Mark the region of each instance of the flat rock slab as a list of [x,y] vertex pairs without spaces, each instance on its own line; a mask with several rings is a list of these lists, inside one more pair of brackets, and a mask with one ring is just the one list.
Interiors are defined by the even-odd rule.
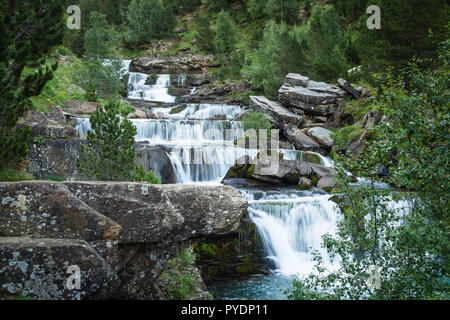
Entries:
[[300,130],[299,128],[292,126],[288,126],[284,132],[285,135],[289,141],[295,145],[297,149],[302,150],[306,150],[311,151],[318,152],[322,151],[320,145],[307,135]]
[[241,217],[247,208],[247,203],[237,189],[226,186],[200,186],[178,185],[151,185],[143,183],[97,182],[67,182],[63,184],[68,187],[74,195],[94,209],[121,225],[123,229],[118,239],[122,243],[152,243],[164,241],[180,241],[205,236],[217,236],[231,233],[237,231]]
[[[84,241],[61,239],[33,239],[9,237],[0,238],[0,298],[23,296],[45,300],[69,300],[92,299],[106,299],[114,292],[114,288],[118,285],[118,278],[110,266]],[[79,272],[79,288],[76,287],[77,282],[74,278],[68,279],[75,274],[68,272],[68,267],[75,266]]]
[[302,116],[294,113],[283,107],[280,103],[272,101],[263,96],[250,96],[250,107],[257,111],[265,114],[269,114],[276,120],[278,124],[288,123],[293,124],[299,126],[302,124],[303,120]]

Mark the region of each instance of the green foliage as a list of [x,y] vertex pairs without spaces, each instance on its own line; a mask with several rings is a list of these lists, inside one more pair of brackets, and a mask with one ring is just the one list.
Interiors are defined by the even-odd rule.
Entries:
[[215,49],[217,53],[224,54],[229,54],[234,51],[236,43],[236,34],[234,22],[230,15],[225,11],[221,11],[218,15],[216,25],[216,34],[214,39]]
[[340,129],[334,134],[335,147],[339,150],[346,150],[349,144],[360,137],[364,131],[364,129],[357,127],[352,126],[348,126]]
[[104,108],[98,108],[91,114],[90,119],[92,131],[88,131],[87,140],[89,144],[81,146],[81,156],[77,163],[77,168],[88,177],[94,177],[98,180],[111,181],[146,181],[152,183],[160,182],[155,179],[154,174],[145,172],[143,168],[135,164],[135,155],[134,138],[137,132],[136,127],[126,118],[122,119],[119,117],[120,111],[120,105],[117,101],[111,100],[106,104]]
[[85,97],[86,101],[93,102],[98,102],[98,95],[97,90],[95,87],[95,86],[92,81],[89,81],[88,87],[86,89],[85,93]]
[[[43,2],[29,2],[6,0],[0,3],[0,33],[2,37],[0,44],[0,72],[1,76],[0,81],[1,90],[0,95],[0,143],[2,147],[0,153],[0,168],[11,167],[25,158],[28,151],[26,143],[29,137],[30,130],[26,128],[16,130],[15,126],[19,117],[23,115],[30,106],[30,97],[39,95],[45,85],[52,77],[53,72],[57,67],[56,63],[51,65],[46,65],[46,60],[54,46],[63,42],[63,9],[61,1],[51,0]],[[32,68],[34,72],[26,74],[26,68]]]
[[265,12],[266,5],[266,1],[256,0],[247,0],[247,9],[249,14],[252,19],[257,19],[262,18],[266,16],[266,10]]
[[100,59],[84,60],[82,64],[78,69],[74,70],[72,76],[78,85],[82,87],[86,92],[92,89],[92,84],[97,91],[99,97],[106,99],[118,96],[122,88],[122,83],[120,79],[122,75],[121,71],[123,66],[122,61],[118,60],[113,60],[109,63],[103,63]]
[[257,88],[263,89],[265,94],[270,98],[276,98],[278,95],[278,90],[282,84],[285,76],[290,72],[300,72],[304,71],[305,56],[304,55],[304,46],[297,41],[288,26],[277,24],[271,20],[264,32],[262,40],[256,52],[250,56],[251,63],[244,68],[244,72],[248,74],[253,80],[253,85]]
[[230,8],[230,3],[234,0],[201,0],[208,10],[225,9]]
[[33,176],[24,172],[11,168],[1,168],[0,171],[0,181],[7,181],[12,182],[30,180],[34,180]]
[[108,58],[110,55],[112,47],[115,41],[115,35],[112,29],[108,24],[106,19],[106,15],[100,13],[93,11],[95,12],[91,12],[89,18],[91,27],[86,31],[85,38],[85,53],[88,58]]
[[[331,254],[339,257],[341,261],[339,269],[329,273],[325,272],[322,257],[317,253],[315,259],[318,273],[295,282],[290,292],[290,298],[295,299],[449,299],[449,261],[450,243],[448,235],[450,230],[449,218],[450,206],[449,137],[448,132],[450,117],[449,111],[450,99],[448,90],[449,82],[450,41],[446,40],[438,54],[439,61],[413,61],[400,76],[389,74],[382,89],[384,93],[379,99],[382,111],[389,118],[389,123],[381,122],[374,130],[379,139],[367,142],[361,156],[357,160],[354,156],[335,157],[339,179],[341,198],[339,205],[341,213],[336,236],[326,235],[323,244]],[[355,187],[351,185],[347,170],[358,176],[366,177],[368,183]],[[382,180],[407,191],[400,193],[384,188],[376,188],[375,183]],[[391,200],[403,200],[401,207],[408,210],[402,214],[386,203]],[[379,277],[379,286],[370,285],[375,269]],[[388,168],[390,175],[383,178],[379,177],[381,167]],[[421,67],[433,65],[433,69]]]
[[195,277],[191,273],[193,268],[195,268],[196,257],[191,246],[181,252],[175,257],[168,261],[166,269],[162,274],[163,277],[169,279],[173,284],[167,288],[167,297],[171,300],[187,300],[195,295],[196,281]]
[[279,22],[293,24],[297,22],[299,18],[299,4],[298,0],[267,0],[266,5],[265,11],[267,16]]
[[[433,57],[438,43],[446,39],[446,26],[448,22],[449,2],[444,0],[431,0],[427,1],[415,0],[405,2],[401,0],[378,0],[369,2],[372,5],[378,5],[382,11],[381,24],[381,29],[377,30],[369,30],[366,25],[367,15],[362,15],[358,25],[357,39],[356,43],[364,66],[371,71],[383,71],[388,66],[393,66],[399,69],[406,66],[408,61],[414,56],[422,58]],[[434,38],[429,37],[430,29]]]
[[215,32],[210,25],[210,21],[207,15],[199,15],[196,22],[196,37],[195,35],[197,45],[203,50],[210,53],[214,52],[215,50],[214,44]]
[[129,41],[134,44],[138,44],[149,43],[152,38],[155,38],[159,39],[171,35],[175,22],[175,18],[172,9],[170,5],[164,5],[161,0],[132,0],[128,8],[129,34]]
[[273,128],[273,124],[270,121],[267,115],[257,112],[250,112],[249,114],[245,115],[242,119],[242,121],[244,125],[245,130],[254,129],[258,133],[260,129],[270,130]]

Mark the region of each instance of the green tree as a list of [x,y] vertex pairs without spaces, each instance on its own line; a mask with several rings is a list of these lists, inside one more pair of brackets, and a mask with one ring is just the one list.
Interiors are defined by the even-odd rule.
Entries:
[[320,80],[324,80],[333,81],[340,76],[344,76],[349,67],[345,54],[346,40],[340,23],[340,19],[336,11],[333,6],[328,6],[322,7],[318,5],[313,7],[311,16],[306,27],[306,31],[299,33],[297,38],[308,42],[308,52],[307,57],[311,65],[312,71],[311,75]]
[[164,5],[161,0],[132,0],[128,8],[129,34],[129,39],[132,43],[139,44],[151,42],[152,38],[162,38],[171,34],[175,24],[175,17],[174,17],[171,5]]
[[253,85],[257,88],[262,89],[267,96],[275,99],[278,95],[278,90],[282,84],[287,73],[294,72],[304,73],[306,68],[305,63],[306,59],[305,56],[306,44],[296,40],[294,35],[289,26],[275,23],[274,21],[270,21],[264,31],[263,39],[255,53],[250,56],[251,63],[244,68],[244,72],[248,74],[253,80]]
[[54,47],[62,43],[64,26],[63,21],[63,2],[55,0],[32,2],[5,0],[0,3],[0,33],[2,37],[0,44],[0,71],[1,75],[0,80],[1,89],[0,94],[0,143],[2,147],[0,153],[0,168],[12,166],[26,157],[28,151],[26,143],[29,137],[30,130],[26,128],[15,130],[17,121],[31,105],[29,98],[33,96],[39,95],[46,83],[52,79],[53,72],[57,67],[57,63],[49,65],[46,60]]
[[[382,71],[388,66],[394,66],[398,70],[406,66],[409,60],[416,55],[419,58],[427,58],[434,57],[438,43],[446,39],[446,28],[449,18],[449,2],[444,0],[430,0],[426,1],[416,0],[407,1],[397,0],[377,0],[369,2],[370,4],[379,6],[381,10],[381,29],[377,30],[369,30],[366,25],[368,14],[362,14],[359,24],[356,43],[363,65],[370,71]],[[435,38],[429,38],[430,29]]]
[[89,18],[91,27],[87,31],[85,35],[85,52],[87,57],[94,57],[98,59],[103,58],[107,58],[110,56],[112,45],[113,47],[115,35],[113,31],[108,24],[106,19],[106,15],[99,13],[94,11],[90,13],[90,18]]
[[265,12],[266,5],[266,1],[258,0],[247,0],[247,9],[252,19],[257,19],[262,18],[266,16],[266,10]]
[[236,32],[234,22],[230,15],[226,11],[222,11],[217,15],[216,30],[216,35],[214,39],[215,48],[218,53],[223,54],[228,54],[234,51],[237,40],[236,37]]
[[196,37],[197,45],[203,50],[207,52],[214,52],[215,48],[214,45],[215,31],[211,28],[209,19],[207,15],[199,15],[196,22]]
[[88,177],[94,177],[98,180],[107,181],[146,181],[152,183],[159,183],[158,178],[151,172],[145,172],[142,166],[138,166],[135,162],[135,135],[138,133],[136,127],[126,118],[122,119],[119,117],[120,113],[120,105],[117,101],[111,100],[106,104],[104,108],[99,108],[91,114],[90,119],[92,130],[88,131],[87,140],[87,145],[81,145],[81,156],[77,163],[79,170]]
[[[321,256],[316,255],[318,273],[296,281],[290,293],[292,299],[449,299],[449,263],[450,241],[448,236],[450,229],[449,137],[448,132],[450,117],[449,109],[450,99],[448,89],[449,83],[450,41],[446,40],[438,55],[439,61],[413,61],[400,76],[389,74],[383,87],[383,94],[379,99],[380,108],[390,121],[380,123],[371,134],[378,139],[366,142],[366,147],[359,158],[344,156],[337,156],[341,200],[339,206],[341,213],[336,236],[324,236],[324,244],[330,253],[340,258],[341,262],[338,270],[326,274]],[[351,185],[345,170],[350,170],[356,175],[366,177],[368,184],[357,187]],[[402,200],[401,206],[408,208],[402,214],[386,203],[391,200]],[[380,180],[402,188],[402,192],[375,186]],[[379,274],[379,286],[369,285],[374,274]],[[379,176],[381,167],[388,168],[390,175],[383,178]]]
[[268,17],[279,22],[284,23],[294,24],[294,23],[298,22],[299,16],[299,11],[300,9],[298,0],[267,0],[265,12]]

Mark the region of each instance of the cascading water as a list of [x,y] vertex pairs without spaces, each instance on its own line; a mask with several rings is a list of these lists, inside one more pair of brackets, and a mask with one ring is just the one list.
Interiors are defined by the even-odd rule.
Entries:
[[149,76],[145,74],[129,72],[128,89],[128,99],[138,99],[146,101],[153,101],[158,102],[171,103],[175,102],[175,97],[170,95],[168,92],[170,84],[170,75],[166,74],[157,75],[155,85],[149,85],[147,81]]
[[[279,188],[271,191],[266,191],[245,189],[240,191],[249,202],[249,215],[257,227],[269,259],[274,267],[274,276],[265,276],[256,282],[246,282],[231,290],[230,296],[220,294],[229,290],[223,287],[215,291],[216,296],[224,298],[272,298],[281,299],[285,298],[272,282],[288,284],[287,276],[298,274],[305,275],[312,271],[312,250],[318,250],[327,255],[320,246],[322,234],[335,232],[335,220],[334,203],[327,199],[331,196],[326,194],[294,190],[287,188]],[[258,150],[243,149],[234,145],[233,141],[244,136],[243,123],[235,121],[210,120],[215,117],[232,120],[242,111],[242,107],[219,104],[188,104],[183,107],[153,108],[153,114],[162,114],[165,119],[157,120],[131,120],[137,128],[136,141],[146,141],[150,144],[170,146],[169,156],[175,173],[177,183],[188,183],[219,184],[229,169],[243,155],[257,156]],[[129,73],[128,97],[132,99],[140,99],[149,101],[174,102],[176,98],[169,95],[170,75],[158,75],[154,85],[146,84],[148,76],[140,73]],[[77,130],[84,136],[90,128],[89,119],[78,119]],[[280,150],[286,159],[301,159],[303,153],[293,150]],[[325,166],[332,166],[331,160],[319,155]],[[180,75],[177,79],[177,85],[184,85],[186,78]],[[331,262],[327,261],[331,269]]]

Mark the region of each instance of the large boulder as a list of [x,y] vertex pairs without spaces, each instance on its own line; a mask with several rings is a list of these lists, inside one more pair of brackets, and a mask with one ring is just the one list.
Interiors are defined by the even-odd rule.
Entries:
[[[93,249],[85,242],[81,240],[57,239],[35,239],[11,237],[0,237],[0,298],[11,298],[21,296],[44,300],[69,300],[92,299],[107,299],[112,297],[119,283],[117,276],[109,264]],[[79,272],[79,287],[77,288],[76,274],[72,276],[72,272]]]
[[352,95],[354,98],[359,99],[361,96],[361,92],[359,91],[351,85],[348,81],[341,78],[340,77],[337,81],[340,87]]
[[247,204],[237,190],[231,187],[221,186],[211,186],[207,188],[200,186],[176,185],[151,185],[143,183],[91,182],[68,182],[64,184],[81,200],[94,209],[120,224],[124,228],[119,236],[120,243],[134,243],[138,242],[153,243],[168,241],[183,241],[193,237],[198,237],[214,235],[216,236],[236,231],[239,225],[240,218],[247,208]]
[[335,106],[347,93],[339,87],[333,86],[326,83],[313,81],[306,77],[296,74],[288,74],[283,85],[279,90],[279,100],[285,107],[299,109],[308,114],[317,115],[332,115]]
[[334,142],[333,138],[331,138],[332,131],[326,129],[322,127],[315,127],[311,128],[306,131],[307,135],[314,139],[318,144],[324,148],[329,149],[330,149],[334,146]]
[[280,127],[284,127],[285,124],[292,124],[297,126],[301,125],[303,121],[303,117],[301,115],[295,114],[290,111],[277,102],[271,101],[263,96],[250,96],[250,107],[261,113],[271,115],[275,119],[277,123]]

